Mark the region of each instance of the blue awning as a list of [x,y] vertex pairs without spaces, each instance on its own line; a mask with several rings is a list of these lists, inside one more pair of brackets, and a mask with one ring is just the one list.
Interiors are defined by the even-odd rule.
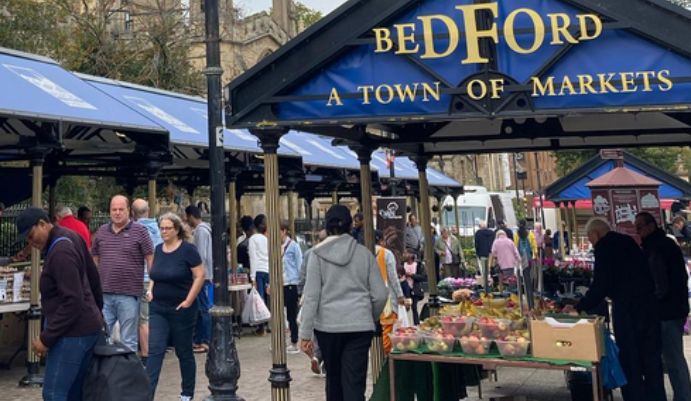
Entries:
[[[167,129],[170,133],[170,142],[175,145],[185,145],[195,147],[208,147],[208,112],[206,99],[138,85],[86,75],[78,74],[83,79],[106,94],[126,104]],[[231,151],[239,151],[253,153],[264,153],[258,144],[258,139],[247,130],[226,129],[224,136],[224,149]],[[299,157],[297,152],[279,148],[279,155]]]
[[296,131],[292,131],[281,138],[281,147],[285,147],[300,154],[302,157],[304,165],[309,166],[332,168],[339,168],[351,170],[359,170],[360,166],[357,157],[350,153],[346,147],[334,146],[331,143],[331,139],[308,133]]
[[[396,156],[394,166],[394,171],[396,178],[412,180],[418,181],[419,177],[417,167],[413,161],[407,157]],[[427,168],[427,174],[428,184],[433,187],[452,187],[459,188],[463,186],[456,181],[440,172],[432,168]],[[387,166],[385,151],[375,151],[372,156],[372,165],[378,169],[380,177],[386,178],[390,177],[390,170]]]
[[71,124],[115,129],[156,132],[164,133],[166,129],[87,84],[72,73],[65,70],[51,59],[0,48],[0,87],[5,95],[0,97],[0,116],[45,121],[65,122]]
[[[599,156],[595,156],[575,170],[546,188],[545,192],[547,199],[555,201],[578,200],[591,200],[591,191],[585,184],[612,171],[616,166],[616,162],[612,160],[602,160]],[[659,190],[660,197],[664,199],[686,199],[691,198],[691,184],[662,170],[646,161],[636,157],[628,152],[624,152],[624,167],[643,175],[661,182]]]

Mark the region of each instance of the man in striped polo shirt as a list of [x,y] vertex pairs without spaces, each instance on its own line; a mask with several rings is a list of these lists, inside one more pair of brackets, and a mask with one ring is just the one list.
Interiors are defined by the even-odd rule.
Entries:
[[111,198],[110,209],[111,222],[103,225],[97,231],[93,239],[92,254],[99,269],[104,296],[103,314],[107,327],[110,333],[116,321],[120,326],[120,336],[123,343],[136,353],[138,349],[139,300],[143,291],[144,272],[142,267],[146,261],[147,266],[151,266],[153,261],[153,246],[147,228],[130,220],[130,211],[128,199],[120,194]]

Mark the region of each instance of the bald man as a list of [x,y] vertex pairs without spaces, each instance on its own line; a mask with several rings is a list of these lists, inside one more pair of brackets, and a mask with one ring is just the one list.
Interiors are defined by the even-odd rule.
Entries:
[[593,282],[585,296],[576,307],[579,312],[595,310],[607,297],[612,301],[613,323],[617,344],[620,349],[619,358],[628,382],[621,390],[624,401],[666,401],[661,358],[661,336],[657,301],[654,295],[654,282],[644,254],[632,237],[612,231],[607,221],[600,218],[592,218],[586,226],[587,235],[594,248],[595,261]]
[[139,300],[143,293],[144,265],[151,266],[153,261],[153,245],[147,228],[130,220],[129,200],[125,196],[117,195],[110,200],[110,222],[101,226],[97,231],[93,239],[92,254],[99,269],[104,296],[103,314],[107,327],[110,333],[116,321],[120,326],[120,337],[123,343],[134,352],[138,352],[138,326],[140,310]]

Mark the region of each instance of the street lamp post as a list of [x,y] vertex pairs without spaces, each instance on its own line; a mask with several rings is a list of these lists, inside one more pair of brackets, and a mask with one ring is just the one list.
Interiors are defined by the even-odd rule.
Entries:
[[208,116],[209,160],[211,196],[212,253],[214,268],[214,305],[210,312],[212,323],[211,344],[207,357],[205,371],[209,381],[209,389],[211,394],[206,400],[213,401],[243,401],[236,394],[240,372],[240,365],[232,329],[232,310],[228,288],[227,249],[228,238],[226,232],[225,199],[226,190],[225,175],[225,159],[223,146],[222,99],[220,55],[218,0],[205,0],[206,46],[207,67],[205,71],[208,88]]

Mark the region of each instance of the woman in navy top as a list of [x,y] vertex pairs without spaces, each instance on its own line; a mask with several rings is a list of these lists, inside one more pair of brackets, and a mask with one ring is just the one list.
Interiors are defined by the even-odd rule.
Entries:
[[204,283],[205,274],[200,255],[194,245],[186,241],[188,235],[179,217],[171,213],[167,213],[159,218],[159,226],[163,242],[156,247],[150,275],[150,283],[147,295],[150,302],[150,332],[149,337],[150,349],[146,367],[150,380],[150,399],[153,400],[169,338],[171,339],[180,364],[182,379],[181,401],[190,401],[195,391],[196,365],[193,352],[193,333],[198,309],[196,299]]

